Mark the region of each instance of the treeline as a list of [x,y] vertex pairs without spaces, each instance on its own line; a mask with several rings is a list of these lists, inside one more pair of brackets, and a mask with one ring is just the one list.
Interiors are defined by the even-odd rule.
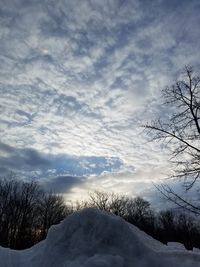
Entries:
[[25,182],[11,178],[9,179],[1,179],[0,182],[0,246],[9,247],[15,249],[24,249],[30,247],[45,238],[48,230],[51,225],[58,223],[67,216],[70,212],[62,197],[51,193],[47,193],[35,182]]
[[63,220],[68,215],[76,211],[87,207],[91,207],[110,212],[123,218],[130,223],[135,225],[156,239],[166,244],[168,242],[179,242],[184,244],[187,249],[191,249],[194,247],[200,248],[200,225],[196,219],[184,213],[176,213],[171,210],[156,212],[152,209],[150,203],[141,197],[132,198],[125,196],[116,194],[97,191],[90,193],[88,201],[78,202],[74,205],[66,205],[64,198],[60,195],[45,192],[36,182],[25,182],[13,178],[9,179],[0,179],[0,246],[9,247],[15,249],[24,249],[29,247],[46,238],[47,232],[51,225],[56,224]]
[[158,212],[154,211],[148,201],[140,197],[131,198],[126,196],[120,195],[113,193],[109,193],[97,191],[90,194],[88,202],[84,202],[78,204],[79,208],[90,207],[94,207],[105,211],[110,212],[123,218],[130,223],[136,226],[154,238],[160,241],[165,244],[169,242],[178,242],[184,244],[185,248],[190,250],[194,248],[192,247],[200,248],[200,227],[199,218],[193,217],[187,213],[182,212],[179,210],[166,210]]

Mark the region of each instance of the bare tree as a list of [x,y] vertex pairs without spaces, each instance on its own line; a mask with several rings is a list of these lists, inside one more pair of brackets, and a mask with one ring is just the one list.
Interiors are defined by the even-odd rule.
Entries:
[[46,237],[48,230],[49,229],[51,225],[60,223],[60,221],[64,219],[70,212],[66,205],[62,196],[53,194],[52,192],[48,193],[45,193],[41,199],[41,200],[39,204],[39,209],[40,217],[39,217],[41,229],[41,239],[43,239]]
[[63,197],[55,194],[46,192],[35,182],[25,182],[10,174],[10,177],[2,179],[0,177],[0,245],[7,247],[21,249],[27,248],[35,244],[40,240],[45,238],[49,228],[53,224],[57,224],[73,211],[71,208],[65,204]]
[[110,211],[110,194],[106,192],[96,190],[94,191],[89,193],[89,197],[90,197],[88,204],[89,207],[93,207],[104,211]]
[[[18,187],[17,185],[18,193],[16,193],[15,198],[18,202],[19,203],[18,214],[13,214],[13,218],[15,222],[15,224],[17,220],[16,243],[17,247],[21,249],[23,249],[27,247],[32,245],[33,240],[35,236],[34,227],[35,222],[37,214],[37,204],[39,200],[42,196],[42,191],[37,183],[32,181],[33,182],[22,182],[18,181]],[[17,204],[13,203],[13,208],[15,208]]]
[[[164,120],[160,119],[144,126],[146,129],[153,133],[153,140],[162,140],[171,146],[172,154],[171,160],[175,167],[174,169],[175,173],[171,177],[184,178],[183,183],[186,189],[187,190],[191,189],[200,177],[200,103],[200,77],[195,75],[192,67],[186,66],[181,74],[180,78],[173,84],[162,91],[164,99],[164,103],[170,112],[169,117]],[[160,188],[161,193],[165,193],[168,198],[173,201],[175,200],[183,204],[184,200],[180,196],[176,195],[174,191],[167,188]]]
[[116,215],[125,218],[127,215],[127,210],[129,203],[131,200],[130,198],[124,195],[117,194],[112,193],[110,196],[110,212],[111,212]]
[[90,197],[88,202],[85,202],[85,205],[82,205],[82,207],[92,207],[105,211],[112,213],[118,216],[125,217],[127,213],[127,207],[130,200],[128,197],[123,195],[111,192],[107,192],[95,190],[95,191],[89,193],[89,197]]
[[127,220],[137,225],[142,223],[147,220],[151,220],[149,219],[151,218],[153,213],[150,206],[150,203],[146,200],[140,197],[135,197],[137,198],[130,199],[127,205]]
[[163,140],[167,142],[172,143],[173,147],[172,159],[176,164],[176,177],[184,177],[186,189],[190,189],[194,184],[200,175],[200,146],[199,142],[200,138],[200,77],[194,75],[192,67],[186,66],[179,81],[178,80],[172,85],[163,90],[164,103],[172,112],[169,119],[165,121],[159,120],[145,126],[148,129],[154,131],[154,139]]
[[159,215],[158,219],[160,223],[162,228],[163,228],[167,231],[169,232],[170,230],[174,228],[174,223],[175,219],[174,212],[173,214],[172,210],[167,210],[165,211],[161,211]]
[[164,197],[166,199],[172,202],[178,206],[176,207],[178,207],[190,213],[192,213],[198,216],[200,216],[200,207],[198,204],[199,199],[198,198],[195,202],[193,201],[192,203],[190,199],[187,199],[183,197],[174,191],[169,185],[165,184],[160,184],[162,185],[154,185],[157,189]]

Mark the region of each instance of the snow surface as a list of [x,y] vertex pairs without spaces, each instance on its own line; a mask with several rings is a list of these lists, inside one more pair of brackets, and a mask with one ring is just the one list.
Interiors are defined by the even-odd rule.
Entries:
[[119,217],[93,209],[85,209],[68,217],[60,224],[50,228],[47,238],[43,241],[29,249],[22,251],[17,251],[4,248],[0,248],[0,267],[90,267],[179,267],[196,267],[200,266],[200,253],[184,251],[166,246],[150,237],[136,227],[129,224]]
[[175,249],[184,250],[186,249],[184,245],[178,242],[168,242],[167,245]]

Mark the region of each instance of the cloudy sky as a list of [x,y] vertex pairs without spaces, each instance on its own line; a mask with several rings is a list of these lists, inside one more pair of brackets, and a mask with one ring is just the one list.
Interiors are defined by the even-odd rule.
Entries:
[[149,196],[152,189],[152,181],[156,181],[165,176],[169,167],[168,154],[161,144],[147,142],[148,138],[140,126],[156,118],[164,116],[166,112],[161,105],[160,96],[161,89],[173,82],[179,70],[187,63],[199,68],[200,36],[199,32],[200,22],[200,0],[58,0],[0,0],[0,128],[0,166],[1,176],[12,171],[22,178],[39,180],[48,189],[64,193],[71,199],[81,199],[89,191],[95,189],[108,190],[135,195]]

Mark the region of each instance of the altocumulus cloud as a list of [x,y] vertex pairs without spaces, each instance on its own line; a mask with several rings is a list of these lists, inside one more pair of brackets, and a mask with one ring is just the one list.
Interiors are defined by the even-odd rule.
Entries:
[[[96,183],[104,185],[107,180],[121,191],[130,192],[131,178],[135,181],[148,180],[161,177],[163,168],[167,168],[166,157],[159,144],[153,145],[147,143],[138,126],[155,117],[158,112],[162,116],[163,109],[155,103],[162,88],[171,82],[177,70],[188,63],[198,66],[198,56],[200,49],[199,18],[200,4],[198,0],[186,1],[178,1],[96,0],[92,1],[18,0],[2,0],[0,4],[0,62],[0,107],[1,171],[10,169],[38,174],[38,179],[46,176],[61,184],[66,177],[66,185],[71,188],[75,187],[70,177],[81,177],[73,179],[76,187]],[[93,177],[90,184],[85,177]],[[128,179],[121,178],[116,180],[118,174]]]

